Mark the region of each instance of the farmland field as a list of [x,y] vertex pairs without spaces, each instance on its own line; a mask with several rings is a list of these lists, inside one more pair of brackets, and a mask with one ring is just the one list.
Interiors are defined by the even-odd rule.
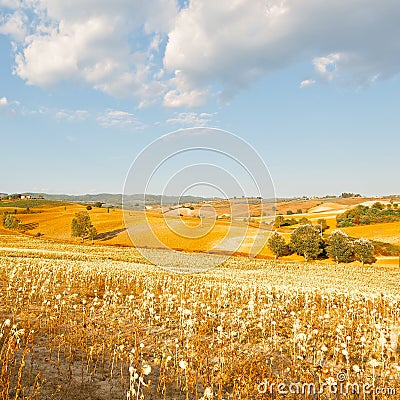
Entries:
[[[221,252],[234,250],[238,253],[249,254],[257,238],[265,242],[264,238],[268,238],[274,219],[275,212],[272,211],[272,203],[264,204],[263,213],[260,204],[248,204],[253,223],[244,222],[242,217],[234,220],[206,218],[202,221],[198,218],[199,210],[207,208],[213,209],[217,218],[232,213],[229,202],[220,200],[210,203],[193,205],[194,210],[183,208],[164,213],[161,207],[154,207],[146,213],[146,217],[156,236],[169,248],[196,252],[214,249]],[[43,200],[26,200],[22,201],[3,201],[1,212],[17,212],[16,217],[21,220],[23,231],[30,236],[41,235],[45,238],[54,239],[64,242],[76,243],[76,239],[71,238],[71,222],[76,213],[85,210],[87,206],[73,203],[47,202]],[[97,229],[98,235],[95,240],[95,244],[133,247],[131,238],[128,233],[124,219],[128,218],[131,226],[143,221],[143,212],[117,209],[98,208],[94,207],[89,211],[92,222]],[[302,214],[294,214],[285,217],[299,219],[304,216],[315,225],[320,218],[325,219],[329,227],[325,234],[329,235],[336,227],[336,215],[360,203],[366,203],[364,198],[344,199],[293,200],[276,203],[277,213],[302,210]],[[363,237],[393,244],[400,244],[399,223],[388,223],[342,229],[354,238]],[[199,240],[194,240],[190,235],[190,228],[200,225],[204,225],[204,231],[210,231]],[[142,235],[136,245],[150,247],[160,247],[147,235]],[[246,206],[241,198],[231,203],[239,216],[242,211],[245,215]],[[273,259],[273,255],[267,246],[262,246],[259,252],[260,257]],[[298,225],[279,229],[288,241],[290,234]],[[179,226],[183,226],[183,235],[174,233]],[[394,257],[390,260],[384,258],[383,262],[399,263]],[[286,258],[290,260],[299,260],[298,256],[293,255]],[[0,232],[10,234],[14,232],[0,228]],[[34,202],[45,202],[39,205]],[[186,239],[185,231],[189,232]],[[29,211],[25,210],[30,204]]]
[[[0,235],[0,333],[1,399],[227,399],[340,398],[330,389],[344,390],[339,384],[359,384],[360,394],[342,394],[341,399],[397,399],[400,392],[400,271],[397,266],[385,265],[362,267],[356,264],[340,265],[324,263],[279,262],[233,257],[217,268],[198,274],[177,274],[149,265],[135,249],[71,244],[19,236]],[[317,396],[287,392],[290,385],[314,385],[321,393]],[[286,384],[286,394],[277,391],[278,384]]]
[[394,222],[390,223],[383,223],[352,227],[342,229],[349,235],[355,237],[360,237],[360,236],[371,239],[383,241],[389,243],[400,245],[400,222]]

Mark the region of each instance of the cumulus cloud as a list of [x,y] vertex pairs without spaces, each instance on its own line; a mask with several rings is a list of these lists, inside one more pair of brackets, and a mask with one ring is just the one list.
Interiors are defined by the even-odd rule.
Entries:
[[[21,9],[25,9],[34,14],[23,42],[18,45],[16,51],[14,73],[30,84],[45,87],[66,80],[84,81],[94,88],[116,97],[137,98],[143,106],[152,102],[155,97],[159,99],[166,90],[165,85],[152,78],[160,69],[161,61],[157,64],[154,60],[162,43],[166,40],[172,21],[178,10],[174,0],[156,0],[152,2],[125,0],[108,1],[104,0],[72,0],[68,2],[61,0],[39,0],[35,2],[23,0]],[[12,18],[10,14],[2,17],[8,20]],[[140,36],[140,40],[135,39]]]
[[0,98],[0,106],[4,106],[3,107],[8,105],[8,101],[7,97],[4,97]]
[[182,71],[178,70],[175,73],[175,77],[169,80],[169,85],[174,88],[170,90],[164,96],[163,104],[167,107],[181,107],[185,106],[193,108],[202,107],[206,102],[209,96],[209,88],[201,89],[197,89],[195,82],[191,82],[185,75]]
[[148,2],[137,0],[70,0],[0,0],[6,11],[0,12],[0,32],[9,35],[16,42],[14,73],[31,85],[44,86],[52,85],[64,80],[83,82],[112,96],[136,99],[140,108],[160,101],[165,107],[202,107],[214,95],[229,98],[259,79],[299,63],[309,62],[311,77],[300,84],[303,88],[319,82],[368,84],[397,75],[400,69],[400,23],[400,8],[397,0],[380,1],[376,0],[307,0],[193,0],[182,3],[179,9],[175,0],[155,0]]
[[205,113],[185,112],[180,113],[176,113],[174,117],[167,120],[167,123],[172,124],[177,124],[183,126],[191,126],[195,127],[204,126],[208,125],[211,121],[215,113]]
[[[189,88],[204,88],[211,83],[222,85],[223,93],[229,96],[246,87],[256,79],[300,62],[308,61],[315,69],[315,80],[330,81],[336,80],[357,83],[370,82],[372,77],[390,77],[399,73],[400,57],[398,38],[400,34],[400,8],[397,1],[357,0],[351,2],[332,0],[310,0],[306,2],[295,0],[218,0],[192,0],[188,6],[180,12],[170,33],[164,61],[165,68],[171,73],[182,72]],[[183,92],[181,102],[187,101]],[[174,101],[179,102],[179,96],[175,96]]]

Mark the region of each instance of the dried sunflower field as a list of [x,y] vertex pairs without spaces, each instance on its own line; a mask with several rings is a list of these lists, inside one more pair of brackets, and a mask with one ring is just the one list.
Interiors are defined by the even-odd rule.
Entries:
[[400,272],[397,266],[369,266],[314,263],[288,263],[233,257],[216,269],[197,274],[175,274],[147,264],[134,249],[64,244],[24,237],[0,236],[0,399],[324,399],[400,399]]

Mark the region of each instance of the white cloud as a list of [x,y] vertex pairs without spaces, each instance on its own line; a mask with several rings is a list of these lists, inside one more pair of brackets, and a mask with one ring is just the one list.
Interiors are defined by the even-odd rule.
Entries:
[[[246,87],[260,77],[304,61],[314,64],[316,72],[315,80],[335,80],[356,83],[371,82],[371,77],[388,78],[400,72],[400,55],[398,41],[400,34],[400,8],[397,0],[381,2],[374,0],[339,1],[335,0],[310,0],[306,2],[298,0],[218,0],[192,0],[187,8],[183,9],[176,19],[174,27],[170,33],[164,61],[165,69],[172,74],[180,71],[188,86],[198,91],[214,82],[223,87],[223,95],[229,96]],[[184,92],[180,103],[188,103]],[[178,102],[178,94],[173,101]]]
[[97,120],[102,127],[107,128],[116,127],[123,128],[127,128],[132,127],[139,130],[145,128],[145,124],[144,124],[136,118],[134,114],[125,111],[115,110],[108,110],[103,114],[98,116]]
[[10,35],[13,40],[21,41],[25,38],[27,31],[26,27],[28,20],[27,16],[21,11],[17,11],[13,13],[1,16],[0,17],[0,34]]
[[86,110],[59,110],[61,111],[57,111],[55,115],[57,119],[61,120],[74,121],[82,121],[87,119],[90,115],[90,113]]
[[2,7],[12,9],[16,9],[21,6],[21,1],[19,0],[0,0],[0,7]]
[[6,97],[2,97],[1,99],[0,97],[0,106],[7,106],[8,104],[8,99]]
[[302,88],[319,81],[360,84],[371,84],[381,79],[390,78],[400,72],[400,54],[398,40],[400,33],[400,8],[397,0],[352,0],[307,0],[191,0],[178,8],[176,0],[155,0],[148,2],[136,0],[0,0],[5,11],[0,11],[0,32],[11,36],[16,43],[14,73],[31,85],[44,86],[52,85],[64,80],[76,81],[113,96],[136,99],[140,108],[161,101],[165,107],[202,107],[216,93],[227,99],[247,87],[256,80],[299,63],[308,62],[315,74],[300,84]]
[[314,58],[313,63],[316,71],[324,78],[328,80],[332,80],[338,71],[338,65],[343,58],[344,58],[342,54],[338,53],[333,53],[323,57]]
[[204,126],[208,125],[211,121],[215,113],[204,113],[186,112],[181,113],[176,113],[174,117],[167,120],[166,122],[170,124],[176,124],[184,126],[191,126],[195,127]]
[[313,79],[307,79],[303,80],[300,84],[300,87],[301,89],[309,87],[314,85],[317,82]]
[[204,106],[210,94],[209,88],[201,89],[197,89],[195,83],[190,81],[181,70],[176,70],[174,78],[170,79],[169,83],[174,89],[169,90],[164,97],[163,104],[167,107],[182,107],[186,106],[192,108],[200,107]]
[[[34,16],[30,22],[30,33],[26,34],[24,42],[17,47],[14,73],[31,85],[44,86],[52,85],[64,80],[84,81],[94,88],[116,97],[137,98],[142,105],[154,102],[154,98],[161,98],[166,89],[165,85],[153,79],[154,73],[159,71],[162,61],[159,55],[158,67],[154,60],[178,10],[174,0],[157,0],[149,2],[126,0],[116,0],[112,2],[104,0],[73,0],[66,2],[62,0],[39,0],[35,2],[25,0],[23,4]],[[142,40],[131,39],[140,33]]]

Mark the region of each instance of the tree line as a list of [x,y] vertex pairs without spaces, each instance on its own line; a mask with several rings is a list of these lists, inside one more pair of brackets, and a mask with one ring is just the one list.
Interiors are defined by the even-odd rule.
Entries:
[[338,229],[333,231],[325,241],[319,228],[310,224],[304,224],[296,228],[291,234],[289,243],[287,243],[283,236],[275,231],[268,240],[268,246],[275,256],[276,259],[280,257],[290,255],[295,253],[303,257],[307,261],[314,260],[320,258],[331,258],[338,263],[347,263],[355,261],[359,261],[363,264],[373,264],[376,260],[374,253],[374,246],[370,240],[362,238],[353,240],[345,233]]
[[400,209],[398,203],[392,204],[390,203],[386,205],[379,202],[376,202],[370,207],[363,205],[358,205],[357,207],[348,210],[337,216],[337,227],[345,227],[359,225],[366,225],[385,222],[393,222],[400,221]]

